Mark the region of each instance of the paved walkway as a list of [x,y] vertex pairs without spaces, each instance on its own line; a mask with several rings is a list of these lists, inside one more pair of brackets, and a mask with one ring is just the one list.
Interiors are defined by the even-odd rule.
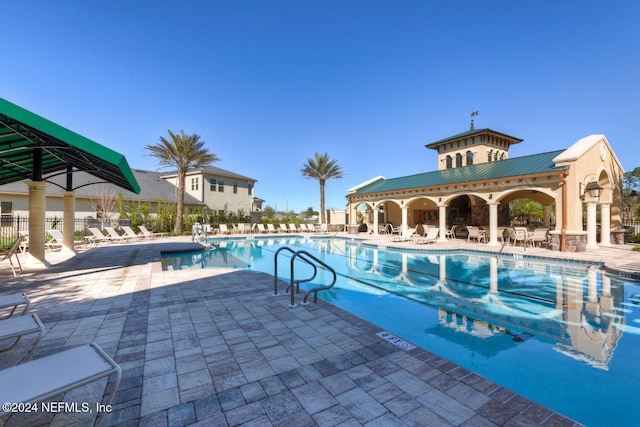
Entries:
[[[286,296],[273,297],[273,276],[249,271],[215,270],[161,271],[160,251],[186,250],[194,245],[185,238],[166,238],[150,241],[83,249],[73,258],[62,253],[47,254],[53,265],[45,271],[27,271],[14,280],[8,265],[0,265],[0,295],[26,290],[32,298],[32,308],[42,318],[47,330],[34,358],[95,340],[123,368],[123,378],[112,409],[104,424],[110,426],[349,426],[440,426],[573,426],[574,422],[421,348],[406,351],[376,335],[380,329],[323,301],[290,310]],[[5,426],[90,426],[96,414],[40,413],[11,415],[6,420]],[[100,400],[107,386],[106,379],[66,394],[65,401],[92,403]],[[640,265],[640,255],[619,247],[600,252],[603,262]],[[29,348],[29,339],[12,351],[0,354],[0,369],[18,363]],[[453,244],[445,243],[430,248],[454,248]],[[488,249],[485,245],[471,245],[466,247]]]

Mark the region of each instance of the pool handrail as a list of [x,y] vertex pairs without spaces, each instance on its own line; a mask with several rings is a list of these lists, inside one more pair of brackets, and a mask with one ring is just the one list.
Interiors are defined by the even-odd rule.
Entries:
[[[274,257],[274,296],[278,296],[278,274],[277,276],[278,268],[278,255],[281,251],[286,250],[292,254],[296,254],[294,250],[287,246],[283,246],[276,251]],[[307,280],[312,280],[315,276],[317,272],[317,269],[313,263],[309,260],[303,257],[299,258],[310,265],[314,268],[314,273],[312,277]],[[286,289],[285,293],[287,293],[291,287],[291,285]],[[298,291],[299,293],[299,286]]]
[[[317,293],[322,290],[327,290],[333,287],[337,280],[337,275],[334,269],[318,258],[304,250],[300,250],[295,252],[291,260],[291,287],[295,282],[299,289],[299,283],[303,281],[310,281],[314,279],[317,274],[317,270],[314,265],[314,274],[312,278],[305,280],[294,282],[294,261],[297,256],[306,256],[310,258],[327,270],[331,272],[333,276],[332,282],[328,285],[320,286],[309,290],[303,298],[303,305],[308,304],[307,300],[310,294],[314,293],[314,303],[317,303]],[[293,292],[291,294],[291,303],[290,307],[295,307]]]

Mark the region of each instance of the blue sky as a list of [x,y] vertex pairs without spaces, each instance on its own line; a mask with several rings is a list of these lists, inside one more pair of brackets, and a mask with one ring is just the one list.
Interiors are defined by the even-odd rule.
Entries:
[[477,109],[476,128],[487,127],[525,140],[510,149],[510,158],[561,149],[590,134],[605,134],[627,172],[640,165],[636,137],[640,112],[640,2],[633,0],[601,1],[425,1],[267,1],[158,0],[150,1],[9,0],[0,8],[3,62],[0,72],[0,96],[125,155],[132,168],[157,170],[157,162],[143,149],[171,130],[199,134],[209,150],[223,159],[214,165],[257,179],[256,194],[272,207],[297,211],[319,207],[318,181],[303,178],[299,170],[315,152],[326,152],[342,166],[346,177],[326,183],[326,208],[344,209],[346,190],[379,174],[388,178],[435,170],[437,155],[424,145],[469,129],[470,113]]

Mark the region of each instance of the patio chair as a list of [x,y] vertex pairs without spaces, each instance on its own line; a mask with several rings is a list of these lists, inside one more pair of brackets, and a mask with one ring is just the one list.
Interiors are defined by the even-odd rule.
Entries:
[[96,246],[101,243],[104,243],[111,244],[111,238],[106,236],[98,229],[94,227],[90,227],[87,229],[91,232],[91,236],[88,236],[88,240],[96,244]]
[[219,234],[230,234],[230,230],[228,228],[226,224],[219,224]]
[[408,228],[402,235],[394,237],[391,242],[406,242],[411,240],[417,229],[413,228]]
[[25,292],[17,293],[0,296],[0,310],[10,309],[8,314],[1,318],[0,319],[5,319],[11,317],[16,311],[20,306],[24,306],[20,315],[24,315],[30,308],[30,300],[28,296]]
[[21,243],[25,236],[20,235],[15,239],[10,248],[5,251],[0,251],[0,262],[5,260],[9,260],[14,277],[17,277],[16,269],[15,268],[12,259],[14,256],[18,264],[18,268],[20,273],[22,273],[22,267],[18,255],[18,251]]
[[323,223],[324,224],[320,224],[319,233],[323,234],[327,234],[329,230],[328,229],[328,225]]
[[306,232],[308,232],[307,224],[303,223],[302,223],[300,224],[299,225],[299,231]]
[[[119,387],[121,378],[121,367],[96,344],[93,343],[76,347],[17,365],[0,370],[0,384],[11,384],[11,387],[0,387],[0,399],[4,402],[42,402],[75,389],[109,376],[116,375],[104,407],[109,407],[112,403],[116,392]],[[96,420],[95,425],[100,426],[109,412],[103,411]],[[4,406],[0,411],[0,418],[11,414]]]
[[45,328],[38,316],[34,313],[21,316],[16,316],[0,320],[0,342],[7,340],[13,340],[0,348],[0,352],[5,352],[15,347],[20,341],[23,336],[37,332],[38,336],[36,340],[29,351],[25,356],[23,360],[30,360],[45,332]]
[[479,227],[473,226],[468,226],[466,227],[468,232],[467,242],[470,242],[471,239],[476,239],[479,244],[483,240],[485,244],[486,242],[486,234],[485,230],[481,230]]
[[29,246],[29,231],[21,231],[20,230],[19,235],[23,236],[24,238],[19,245],[21,253],[25,253]]
[[258,230],[259,233],[267,233],[267,229],[266,231],[264,224],[260,223],[259,222],[256,226]]
[[138,240],[140,237],[140,235],[136,234],[130,226],[121,226],[125,234],[124,235],[130,240]]
[[514,227],[513,229],[513,233],[511,234],[512,242],[513,240],[512,246],[516,245],[519,240],[523,243],[523,246],[526,246],[528,242],[528,237],[529,233],[527,228],[525,227]]
[[307,230],[308,231],[314,233],[318,231],[315,226],[314,224],[308,223],[310,224],[306,224]]
[[528,238],[529,241],[532,246],[539,246],[537,247],[547,246],[549,238],[549,228],[536,228],[533,232],[529,233]]
[[416,243],[421,244],[425,244],[432,243],[436,242],[439,234],[439,228],[429,228],[429,229],[425,237],[418,238],[416,239]]
[[269,223],[267,225],[267,231],[270,233],[277,233],[277,231],[274,226],[273,224]]
[[456,234],[455,232],[457,228],[457,225],[453,225],[450,229],[445,232],[445,238],[450,239],[454,239],[456,238]]
[[288,227],[290,232],[294,233],[299,231],[294,223],[289,223]]
[[123,242],[129,239],[128,237],[124,235],[120,235],[113,227],[108,226],[103,228],[108,232],[108,234],[110,239],[113,241],[116,241]]
[[287,233],[289,232],[289,230],[286,225],[287,224],[282,223],[278,225],[280,226],[279,227],[280,231]]

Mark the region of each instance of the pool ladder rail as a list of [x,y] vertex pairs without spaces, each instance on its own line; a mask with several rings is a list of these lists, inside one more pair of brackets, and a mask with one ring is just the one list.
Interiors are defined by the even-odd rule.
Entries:
[[[278,256],[282,251],[286,251],[292,254],[290,261],[290,283],[285,292],[290,294],[290,308],[296,307],[295,300],[295,294],[300,292],[300,283],[311,282],[317,276],[318,270],[318,265],[324,269],[332,273],[333,278],[330,284],[311,289],[304,295],[302,305],[308,305],[307,299],[313,292],[314,298],[313,302],[317,304],[317,292],[330,289],[335,285],[337,279],[337,275],[334,269],[324,262],[308,252],[304,250],[295,251],[286,245],[277,250],[274,256],[274,296],[278,296]],[[296,258],[313,267],[313,273],[309,278],[295,280],[295,264]]]

